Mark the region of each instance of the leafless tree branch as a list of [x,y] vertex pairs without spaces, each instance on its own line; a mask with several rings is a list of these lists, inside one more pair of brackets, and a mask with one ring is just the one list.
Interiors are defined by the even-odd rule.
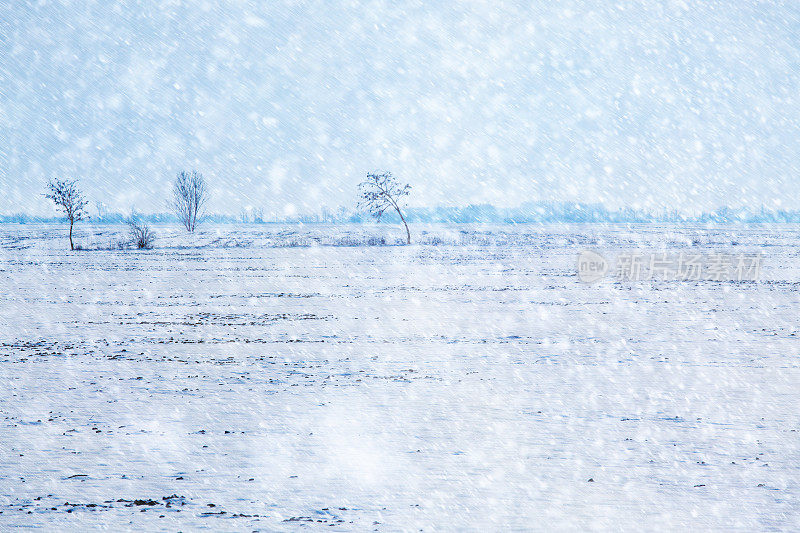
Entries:
[[69,223],[69,233],[70,249],[74,250],[73,238],[72,238],[74,222],[89,218],[85,207],[89,204],[79,189],[76,180],[60,180],[56,178],[48,182],[48,188],[49,192],[45,194],[45,197],[53,201],[58,209],[63,211]]
[[387,209],[392,209],[396,211],[405,227],[407,235],[407,244],[411,243],[410,232],[401,208],[403,197],[408,196],[412,187],[408,184],[401,184],[394,178],[390,172],[373,172],[367,174],[366,180],[359,184],[360,200],[358,204],[359,209],[365,211],[379,221]]
[[173,188],[171,205],[180,223],[190,232],[194,232],[198,222],[198,218],[202,217],[204,207],[208,199],[209,194],[207,189],[205,180],[201,173],[194,170],[190,172],[182,171],[177,175]]

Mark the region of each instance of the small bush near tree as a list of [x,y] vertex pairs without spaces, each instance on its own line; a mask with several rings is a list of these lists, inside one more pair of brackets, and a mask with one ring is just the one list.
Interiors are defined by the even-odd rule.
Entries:
[[128,224],[132,243],[138,249],[151,249],[155,241],[155,234],[146,222],[138,218],[133,217],[128,220]]

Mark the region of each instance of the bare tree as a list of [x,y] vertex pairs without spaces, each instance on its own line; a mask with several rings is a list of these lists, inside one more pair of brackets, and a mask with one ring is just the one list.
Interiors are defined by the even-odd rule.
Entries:
[[151,249],[155,240],[155,234],[147,223],[139,217],[132,215],[127,222],[133,243],[138,249]]
[[88,218],[86,207],[88,203],[77,186],[77,180],[59,180],[57,178],[48,182],[48,186],[49,192],[45,194],[45,197],[52,200],[55,204],[57,208],[63,211],[69,223],[69,233],[70,249],[74,251],[73,237],[72,239],[74,223]]
[[190,232],[194,232],[197,225],[198,217],[202,216],[204,207],[208,199],[209,194],[206,185],[204,177],[199,172],[195,171],[190,172],[182,171],[177,176],[173,188],[173,196],[171,205],[177,217],[182,225]]
[[366,211],[372,216],[379,221],[387,209],[391,208],[396,211],[405,227],[407,235],[407,244],[411,244],[410,232],[400,206],[404,196],[408,196],[411,188],[409,184],[400,184],[389,172],[368,173],[365,181],[359,184],[360,197],[359,208]]

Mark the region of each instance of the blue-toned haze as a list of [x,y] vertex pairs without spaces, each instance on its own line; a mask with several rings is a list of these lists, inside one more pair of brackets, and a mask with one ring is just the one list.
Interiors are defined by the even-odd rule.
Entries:
[[800,6],[793,2],[710,1],[626,2],[449,2],[95,2],[17,2],[0,6],[0,183],[0,212],[53,213],[40,194],[48,177],[79,177],[89,199],[115,210],[163,211],[165,194],[176,171],[195,167],[213,181],[211,211],[236,213],[249,206],[280,214],[353,204],[356,184],[367,170],[388,169],[415,186],[411,205],[518,204],[525,201],[601,202],[609,207],[672,208],[684,211],[713,209],[721,205],[800,208],[800,104]]

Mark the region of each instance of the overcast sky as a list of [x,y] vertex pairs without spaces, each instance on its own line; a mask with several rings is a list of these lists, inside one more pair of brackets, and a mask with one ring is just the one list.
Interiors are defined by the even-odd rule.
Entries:
[[66,2],[4,2],[0,10],[0,212],[53,213],[40,194],[48,177],[79,177],[89,199],[106,203],[113,210],[165,211],[164,197],[177,170],[196,168],[214,185],[210,211],[236,213],[246,206],[261,207],[269,214],[354,204],[355,186],[367,170],[386,169],[414,186],[411,205],[458,205],[486,202],[508,207],[530,200],[601,202],[611,207],[710,209],[722,204],[800,208],[800,86],[800,4],[796,2],[703,1],[601,2],[488,2],[223,2]]

